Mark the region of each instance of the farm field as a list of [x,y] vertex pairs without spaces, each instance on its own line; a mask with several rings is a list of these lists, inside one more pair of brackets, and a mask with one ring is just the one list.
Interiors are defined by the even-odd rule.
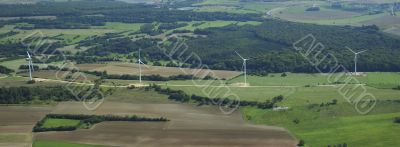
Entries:
[[[398,105],[388,104],[378,104],[374,111],[367,115],[360,115],[355,112],[353,106],[344,103],[338,105],[325,107],[307,108],[306,106],[300,107],[295,107],[288,111],[280,112],[268,111],[264,111],[251,108],[246,108],[242,109],[244,114],[252,122],[259,124],[263,124],[281,126],[289,129],[297,138],[302,139],[311,146],[323,146],[343,144],[345,143],[349,146],[363,146],[367,147],[384,146],[395,146],[399,143],[397,139],[398,135],[398,129],[397,124],[393,123],[393,118],[399,115]],[[372,142],[366,142],[362,140],[369,140],[371,139],[376,140]],[[298,124],[294,123],[294,120],[299,120]]]
[[[92,129],[88,130],[84,129],[71,132],[53,132],[39,133],[35,134],[35,138],[39,140],[61,140],[69,142],[88,144],[99,144],[113,146],[124,146],[130,144],[157,146],[162,144],[167,145],[195,145],[200,142],[204,145],[211,145],[228,146],[236,144],[245,144],[249,145],[261,142],[267,145],[278,146],[290,146],[295,143],[292,137],[285,131],[281,128],[251,125],[247,124],[243,121],[239,112],[229,115],[222,114],[218,108],[208,106],[198,107],[187,104],[140,104],[113,102],[106,102],[94,112],[86,111],[81,104],[71,102],[61,103],[54,108],[52,113],[81,114],[106,114],[125,115],[134,114],[144,116],[164,116],[172,121],[165,123],[160,123],[156,122],[152,123],[134,122],[104,122],[97,125]],[[121,135],[126,136],[114,138]],[[152,140],[158,140],[156,143]],[[144,140],[142,138],[149,138]]]
[[0,105],[0,146],[29,146],[32,142],[33,136],[31,132],[33,127],[39,119],[40,120],[47,113],[51,111],[51,107],[47,106],[8,106]]
[[[397,147],[400,143],[400,43],[400,0],[207,0],[0,0],[0,147],[109,147],[126,146],[151,147],[155,146],[188,147],[206,146],[225,147],[247,146],[275,147]],[[333,65],[335,61],[348,73],[318,74],[315,66]],[[353,54],[345,48],[361,52]],[[26,66],[31,63],[35,71]],[[198,66],[203,68],[179,68]],[[351,72],[358,71],[358,75]]]
[[105,147],[107,146],[95,145],[83,144],[71,143],[59,141],[51,141],[37,140],[39,141],[34,141],[33,145],[31,146],[36,147],[55,147],[53,146],[62,147]]
[[[181,75],[179,74],[188,75],[194,75],[198,77],[202,77],[206,76],[210,74],[215,74],[215,76],[215,77],[228,79],[240,75],[240,72],[233,71],[213,70],[203,70],[184,68],[166,67],[146,65],[142,67],[142,74],[145,75],[158,75],[164,76]],[[80,70],[85,71],[107,71],[108,74],[116,74],[120,75],[125,74],[138,75],[139,73],[139,65],[137,64],[125,63],[110,63],[108,64],[78,64],[76,65]]]

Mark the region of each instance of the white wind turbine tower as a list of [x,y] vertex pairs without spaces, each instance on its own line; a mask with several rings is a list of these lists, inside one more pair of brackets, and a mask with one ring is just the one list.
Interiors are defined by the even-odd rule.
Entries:
[[32,62],[32,60],[31,56],[27,50],[28,59],[27,57],[28,62],[29,72],[30,77],[30,81],[32,81],[33,80],[32,75],[32,73],[34,70]]
[[359,52],[355,52],[351,49],[348,47],[346,47],[346,48],[355,54],[354,61],[354,67],[355,67],[354,71],[355,75],[359,75],[357,73],[357,60],[358,54],[360,54],[367,51],[368,50],[364,50]]
[[138,60],[139,68],[139,80],[141,84],[142,82],[142,77],[141,64],[145,64],[141,61],[141,57],[140,50],[142,49],[139,48]]
[[244,85],[247,86],[247,68],[246,63],[247,65],[246,61],[250,59],[243,58],[236,50],[235,52],[243,61],[243,65],[242,65],[244,76]]

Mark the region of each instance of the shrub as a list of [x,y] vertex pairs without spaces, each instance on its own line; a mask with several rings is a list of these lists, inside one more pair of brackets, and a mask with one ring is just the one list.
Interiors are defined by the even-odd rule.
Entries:
[[29,84],[34,84],[35,82],[35,80],[30,80],[26,83]]
[[298,144],[296,145],[299,146],[304,146],[305,145],[305,141],[304,140],[300,140]]
[[296,124],[299,124],[300,122],[300,120],[296,118],[297,119],[295,119],[292,121]]
[[395,123],[400,123],[400,117],[396,117],[394,120]]

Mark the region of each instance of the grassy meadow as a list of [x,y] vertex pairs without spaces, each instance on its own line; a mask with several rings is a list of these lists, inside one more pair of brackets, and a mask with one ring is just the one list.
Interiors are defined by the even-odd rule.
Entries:
[[79,125],[80,121],[80,120],[64,119],[60,119],[48,118],[50,119],[46,119],[45,123],[43,125],[44,128],[49,128],[60,127],[64,127],[75,126]]
[[[245,117],[252,123],[268,125],[279,126],[286,128],[298,138],[304,140],[308,146],[331,146],[345,143],[349,146],[361,146],[365,147],[388,146],[395,146],[399,144],[398,133],[400,130],[399,125],[393,122],[394,118],[400,116],[400,113],[398,109],[399,103],[395,104],[391,103],[383,103],[377,104],[375,109],[369,115],[361,115],[356,113],[353,106],[347,103],[341,103],[336,105],[323,107],[317,106],[313,107],[309,106],[294,107],[286,111],[278,111],[264,110],[247,107],[241,109]],[[296,125],[295,120],[299,120]]]

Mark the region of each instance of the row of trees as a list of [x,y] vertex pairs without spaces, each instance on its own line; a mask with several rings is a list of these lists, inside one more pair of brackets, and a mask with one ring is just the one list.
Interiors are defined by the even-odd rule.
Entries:
[[10,69],[2,65],[0,65],[0,73],[3,74],[9,74],[13,72],[16,72],[12,69]]
[[[37,132],[56,131],[72,131],[77,129],[81,126],[91,126],[94,124],[99,123],[105,121],[157,121],[169,121],[169,120],[163,117],[155,118],[150,118],[133,115],[131,116],[126,116],[106,115],[91,115],[75,114],[77,115],[71,114],[47,114],[46,117],[41,120],[37,122],[33,129],[33,132]],[[75,126],[61,126],[48,128],[43,126],[44,124],[48,119],[65,119],[80,120],[79,124]]]
[[[201,79],[192,75],[182,75],[184,74],[178,75],[174,75],[166,77],[156,74],[158,75],[142,75],[142,80],[151,81],[161,81],[180,80],[184,80]],[[98,71],[84,71],[85,73],[94,75],[99,76],[104,79],[114,79],[131,80],[135,80],[139,79],[139,76],[137,75],[132,75],[124,74],[120,75],[112,74],[107,74],[106,70],[102,72]],[[202,79],[210,80],[215,78],[208,76]]]
[[169,95],[168,99],[181,102],[190,102],[190,101],[198,103],[200,105],[228,105],[233,106],[237,104],[237,105],[242,106],[249,106],[256,107],[262,109],[270,109],[276,107],[278,102],[280,102],[285,98],[281,95],[277,96],[273,98],[271,99],[273,100],[266,100],[265,102],[249,101],[242,100],[242,101],[233,100],[228,98],[210,98],[201,96],[193,95],[190,96],[183,91],[181,90],[173,90],[169,88],[161,88],[161,86],[154,84],[147,88],[149,88],[153,89],[158,92],[162,94],[166,94]]
[[[26,87],[22,86],[20,87],[0,87],[0,104],[21,104],[30,103],[35,100],[36,101],[71,101],[80,100],[77,98],[81,98],[85,97],[87,99],[93,99],[101,97],[98,92],[93,90],[93,88],[86,86],[75,87],[81,91],[75,95],[69,90],[67,88],[60,86],[38,86]],[[104,89],[100,89],[99,84],[96,83],[94,89],[96,90],[98,89],[103,92],[104,95],[112,94],[113,90],[111,89],[106,90]]]

